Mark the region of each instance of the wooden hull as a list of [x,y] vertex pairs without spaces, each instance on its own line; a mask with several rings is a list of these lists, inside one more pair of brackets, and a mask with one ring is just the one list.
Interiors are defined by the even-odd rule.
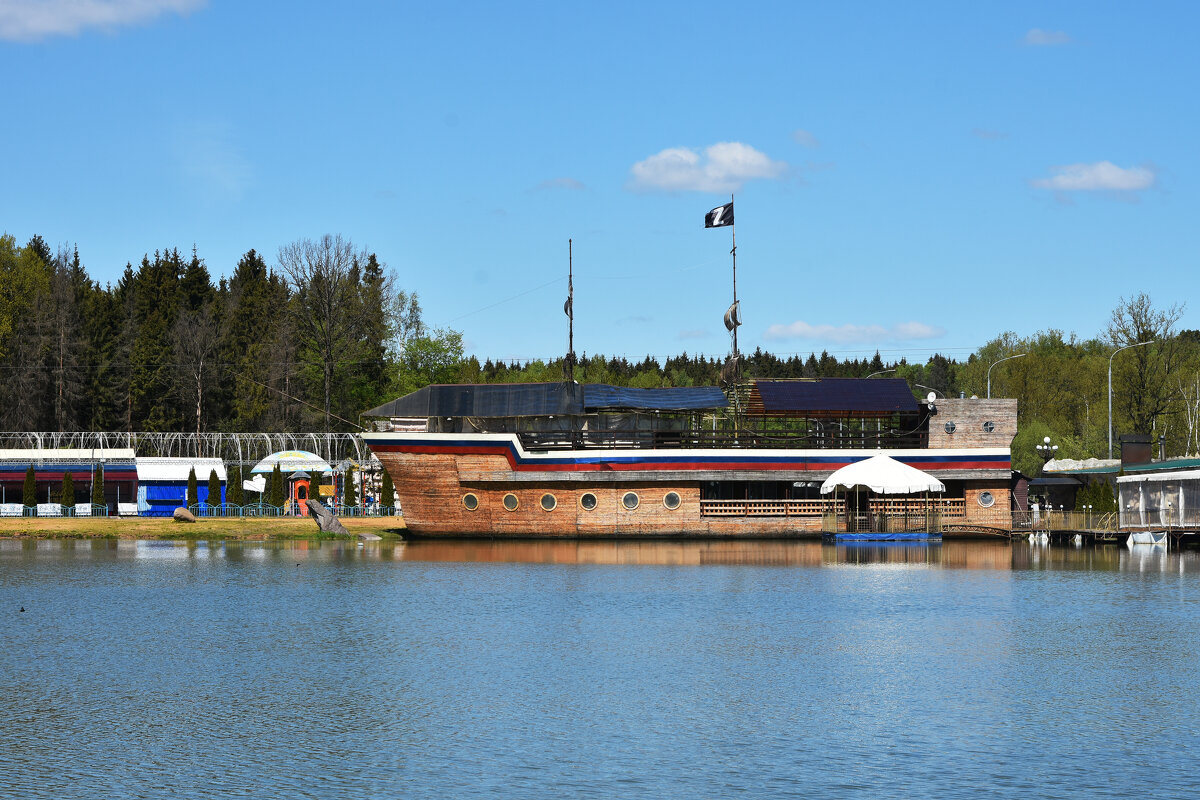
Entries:
[[[604,538],[622,537],[769,538],[819,538],[828,521],[818,514],[767,516],[717,516],[701,513],[701,485],[712,480],[812,480],[825,477],[840,466],[875,453],[783,452],[717,454],[701,452],[570,451],[545,454],[523,452],[513,436],[490,435],[472,437],[458,434],[368,434],[365,438],[391,476],[409,533],[418,536],[468,536]],[[982,464],[1000,486],[1008,486],[1008,452],[975,452],[938,462],[944,455],[919,453],[912,457],[950,465],[942,471],[978,479]],[[626,500],[632,492],[637,503]]]

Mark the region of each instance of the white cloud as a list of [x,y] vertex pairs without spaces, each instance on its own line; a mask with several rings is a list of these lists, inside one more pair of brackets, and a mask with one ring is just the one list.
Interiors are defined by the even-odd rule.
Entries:
[[1051,46],[1068,44],[1072,41],[1071,37],[1064,32],[1058,31],[1049,31],[1037,28],[1028,31],[1025,35],[1023,40],[1026,45],[1033,46]]
[[703,154],[689,148],[668,148],[632,166],[629,187],[636,191],[667,191],[736,192],[749,180],[778,178],[784,174],[788,167],[787,163],[772,160],[763,153],[748,145],[737,142],[725,142],[712,145],[704,149]]
[[169,12],[184,15],[205,5],[206,0],[0,0],[0,39],[15,41],[35,41],[54,36],[76,36],[86,29],[97,28],[108,32],[120,27],[143,23]]
[[814,134],[804,129],[796,129],[792,134],[792,138],[796,143],[806,147],[815,148],[820,146],[820,142]]
[[1091,164],[1076,164],[1051,167],[1052,177],[1032,181],[1034,187],[1059,191],[1100,191],[1133,192],[1144,190],[1153,186],[1156,180],[1156,175],[1153,169],[1146,167],[1121,168],[1108,161],[1104,161]]
[[801,321],[791,323],[771,325],[764,334],[764,339],[777,341],[798,339],[825,341],[841,344],[866,343],[885,341],[905,341],[938,338],[946,333],[942,328],[915,321],[901,323],[888,327],[876,324],[866,325],[846,324],[838,326],[826,324],[813,324]]

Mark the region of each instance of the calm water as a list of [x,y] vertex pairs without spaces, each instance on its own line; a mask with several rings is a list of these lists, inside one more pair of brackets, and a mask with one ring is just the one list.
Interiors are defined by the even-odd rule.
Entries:
[[342,798],[561,797],[1183,797],[1199,793],[1200,555],[1106,548],[1082,550],[966,543],[927,547],[833,547],[812,543],[442,543],[207,546],[152,542],[0,542],[0,796],[21,798],[294,797]]

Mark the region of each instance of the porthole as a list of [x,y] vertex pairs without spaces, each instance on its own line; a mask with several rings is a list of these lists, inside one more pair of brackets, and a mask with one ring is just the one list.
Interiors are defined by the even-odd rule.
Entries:
[[557,505],[557,501],[554,495],[549,493],[546,493],[541,496],[540,501],[541,508],[546,512],[553,511]]
[[995,423],[992,421],[986,421],[982,423],[982,430],[986,433],[993,433],[995,429]]
[[595,494],[591,492],[586,492],[579,498],[579,504],[582,509],[589,511],[594,510],[597,505],[597,498]]
[[955,433],[956,429],[956,425],[953,421],[944,423],[944,429],[946,434],[951,434]]
[[511,492],[504,495],[502,502],[505,509],[510,512],[515,511],[519,508],[519,502],[517,496]]
[[639,496],[634,492],[630,491],[625,493],[622,498],[622,504],[626,510],[633,510],[638,508],[640,501]]
[[978,502],[981,507],[988,508],[992,507],[996,501],[994,497],[989,491],[983,491],[978,497]]
[[472,493],[468,493],[463,496],[462,501],[464,507],[469,511],[473,511],[477,510],[479,503],[477,496]]
[[674,510],[679,508],[681,504],[681,500],[680,496],[677,492],[671,491],[664,496],[663,505],[669,510]]

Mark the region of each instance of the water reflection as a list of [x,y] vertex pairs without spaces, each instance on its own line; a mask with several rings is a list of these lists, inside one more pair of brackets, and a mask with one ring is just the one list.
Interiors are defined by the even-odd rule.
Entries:
[[273,542],[86,540],[9,540],[0,540],[0,557],[57,555],[79,560],[131,559],[158,562],[218,559],[228,562],[272,562],[302,564],[311,560],[328,561],[550,564],[567,565],[828,567],[837,566],[895,565],[916,568],[1055,571],[1200,572],[1200,551],[1167,549],[1161,546],[1050,546],[1018,539],[1012,542],[952,540],[931,544],[899,543],[827,543],[819,541],[726,540],[704,541],[664,540],[649,541],[547,540],[423,540],[367,543],[309,540]]

